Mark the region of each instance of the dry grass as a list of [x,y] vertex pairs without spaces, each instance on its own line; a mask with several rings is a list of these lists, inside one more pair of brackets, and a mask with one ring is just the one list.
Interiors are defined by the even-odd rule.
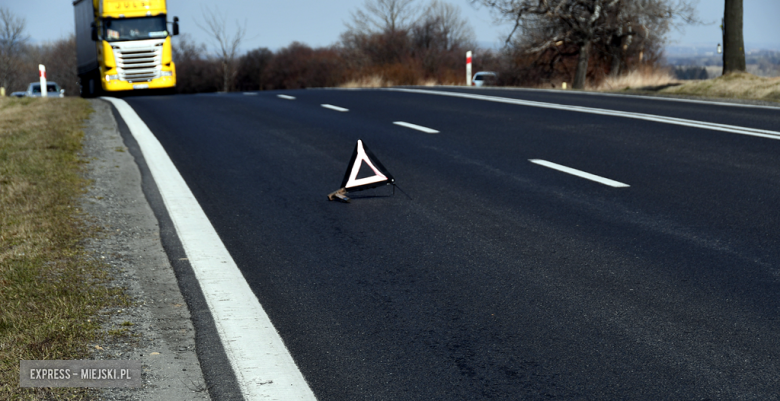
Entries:
[[88,357],[87,346],[97,335],[100,325],[93,317],[97,311],[109,305],[126,302],[119,289],[110,289],[103,285],[108,279],[99,263],[86,255],[81,244],[90,233],[77,206],[78,198],[89,183],[80,174],[83,163],[78,154],[81,148],[82,124],[91,111],[88,102],[78,98],[52,99],[30,98],[14,99],[0,98],[0,399],[80,399],[90,395],[86,389],[34,389],[18,387],[19,360],[71,359]]
[[615,91],[637,89],[665,87],[679,82],[667,71],[663,70],[645,69],[640,69],[615,77],[608,77],[598,85],[588,87],[589,90],[602,91]]
[[[397,85],[392,81],[387,79],[381,75],[369,75],[348,81],[338,86],[341,88],[378,88],[391,87]],[[419,86],[435,86],[440,84],[437,80],[430,78],[428,79],[419,79],[415,84]]]
[[736,73],[708,80],[680,81],[674,79],[667,71],[646,69],[636,71],[617,77],[608,77],[600,85],[587,87],[589,90],[602,91],[619,91],[650,92],[662,94],[693,96],[711,98],[742,99],[780,102],[780,78],[765,78],[746,73]]
[[378,88],[394,86],[394,84],[386,79],[382,76],[378,75],[372,75],[370,76],[366,76],[350,80],[338,86],[341,88]]
[[663,89],[658,93],[668,94],[697,96],[721,98],[742,99],[780,102],[780,78],[765,78],[746,73],[735,73],[709,80],[691,81],[678,86]]

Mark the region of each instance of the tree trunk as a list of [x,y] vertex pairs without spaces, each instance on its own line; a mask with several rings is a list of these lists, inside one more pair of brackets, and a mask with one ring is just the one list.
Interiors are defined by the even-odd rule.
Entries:
[[225,60],[223,59],[222,63],[223,77],[223,91],[225,92],[229,92],[230,88],[229,87],[229,63]]
[[614,77],[618,77],[620,75],[623,56],[622,39],[620,36],[613,36],[610,42],[609,48],[610,48],[611,63],[610,70],[610,76]]
[[611,55],[611,59],[610,76],[614,77],[618,77],[620,74],[621,61],[621,57],[618,50],[613,49],[613,53]]
[[573,89],[584,89],[586,81],[586,76],[588,68],[590,48],[591,44],[589,40],[580,46],[578,60],[573,85],[572,84]]
[[725,0],[723,35],[724,46],[723,59],[723,75],[733,72],[745,72],[746,68],[743,33],[743,0]]

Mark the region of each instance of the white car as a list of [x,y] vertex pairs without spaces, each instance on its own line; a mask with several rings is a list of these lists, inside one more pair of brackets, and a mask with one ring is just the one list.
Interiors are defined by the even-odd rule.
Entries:
[[[48,81],[46,87],[47,85],[47,97],[64,97],[64,89],[61,89],[57,83],[52,81]],[[26,94],[27,97],[41,97],[41,86],[39,82],[34,82],[29,84]]]
[[494,72],[484,71],[480,71],[475,74],[472,80],[472,86],[478,87],[487,86],[495,86],[497,81],[497,74]]

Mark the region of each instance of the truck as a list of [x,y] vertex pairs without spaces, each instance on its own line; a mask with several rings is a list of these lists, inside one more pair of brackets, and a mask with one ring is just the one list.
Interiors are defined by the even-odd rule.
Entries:
[[74,0],[78,75],[80,82],[82,97],[93,97],[103,93],[116,94],[142,90],[174,90],[176,83],[175,65],[172,58],[171,36],[179,34],[178,18],[174,17],[171,26],[173,31],[168,31],[167,10],[166,0]]

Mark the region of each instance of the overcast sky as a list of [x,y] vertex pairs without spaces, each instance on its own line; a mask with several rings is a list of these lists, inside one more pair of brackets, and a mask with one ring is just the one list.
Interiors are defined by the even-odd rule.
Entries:
[[[206,7],[220,10],[232,24],[238,21],[247,25],[247,36],[242,46],[244,50],[265,47],[275,50],[297,41],[313,46],[325,46],[335,43],[345,29],[344,22],[350,21],[350,13],[363,5],[365,0],[286,0],[282,1],[252,0],[168,0],[169,17],[176,16],[180,17],[181,31],[188,33],[198,42],[210,44],[208,36],[194,23],[203,20],[202,13]],[[9,8],[13,13],[26,19],[28,36],[35,41],[49,41],[64,37],[74,31],[74,19],[71,0],[0,0],[0,6]],[[780,24],[776,21],[780,15],[780,0],[744,0],[744,36],[747,43],[776,48],[780,48]],[[698,4],[699,18],[711,25],[687,26],[681,31],[672,31],[669,36],[670,43],[680,45],[693,44],[714,46],[721,41],[720,22],[723,15],[724,0],[700,0]],[[468,0],[447,0],[452,4],[457,5],[475,30],[476,40],[483,46],[503,41],[511,26],[494,24],[490,13],[486,8],[475,9]],[[416,0],[422,4],[428,0]]]

